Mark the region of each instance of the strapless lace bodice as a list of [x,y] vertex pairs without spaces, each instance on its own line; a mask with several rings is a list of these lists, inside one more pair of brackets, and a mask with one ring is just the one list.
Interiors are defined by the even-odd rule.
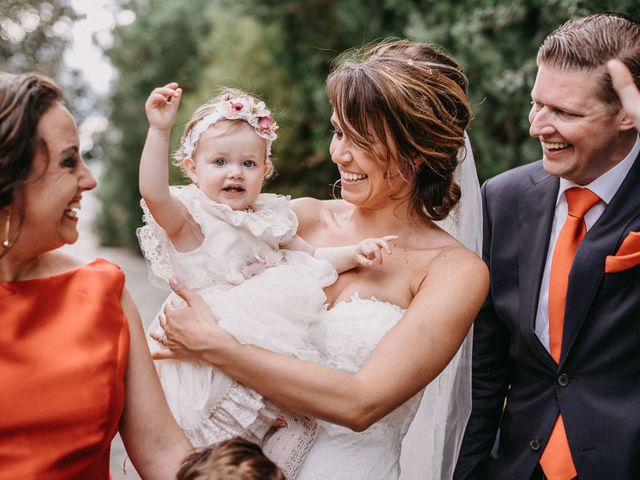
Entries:
[[[421,392],[363,432],[357,433],[347,428],[320,421],[320,433],[298,476],[298,480],[346,479],[353,480],[390,480],[398,478],[401,443],[420,403]],[[314,340],[326,365],[349,372],[355,372],[363,365],[381,339],[403,314],[404,310],[392,304],[372,299],[364,299],[355,295],[348,301],[340,302],[323,314],[322,320],[314,330]]]

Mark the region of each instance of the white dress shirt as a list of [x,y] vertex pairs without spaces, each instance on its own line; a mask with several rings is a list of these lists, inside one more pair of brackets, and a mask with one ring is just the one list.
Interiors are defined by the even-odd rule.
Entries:
[[[535,333],[547,350],[550,351],[549,340],[549,326],[548,303],[549,284],[551,264],[557,238],[565,222],[568,212],[567,202],[564,193],[569,188],[582,186],[560,177],[560,184],[552,227],[548,252],[541,284],[538,304],[535,321]],[[598,220],[626,177],[640,151],[640,137],[637,137],[634,146],[623,160],[589,184],[584,186],[600,197],[600,201],[593,206],[585,215],[584,220],[588,231]]]

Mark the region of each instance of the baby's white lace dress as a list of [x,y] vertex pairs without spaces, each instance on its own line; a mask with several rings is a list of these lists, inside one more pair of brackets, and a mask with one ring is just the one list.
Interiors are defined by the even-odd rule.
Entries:
[[[286,197],[270,194],[261,194],[252,205],[252,211],[234,211],[228,206],[211,201],[194,184],[183,187],[171,187],[171,193],[182,202],[202,230],[204,242],[191,252],[177,252],[163,229],[157,225],[143,200],[144,224],[137,232],[152,278],[165,284],[172,276],[202,296],[214,313],[221,327],[233,334],[240,342],[255,344],[273,351],[313,361],[320,359],[310,339],[311,329],[324,309],[326,299],[322,288],[334,282],[338,275],[331,265],[304,253],[279,249],[279,245],[289,242],[296,233],[297,219]],[[154,362],[172,412],[194,446],[206,446],[238,435],[255,440],[261,439],[270,425],[269,412],[262,397],[203,362],[162,360]],[[157,317],[150,327],[151,333],[159,328]],[[160,348],[154,340],[148,339],[152,351]],[[179,303],[181,299],[172,293],[167,300]]]

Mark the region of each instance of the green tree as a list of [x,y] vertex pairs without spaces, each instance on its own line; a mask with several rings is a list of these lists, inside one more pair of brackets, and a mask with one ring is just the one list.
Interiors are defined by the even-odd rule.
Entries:
[[81,18],[72,8],[68,0],[0,0],[0,10],[2,14],[0,21],[0,70],[15,73],[38,71],[52,77],[64,90],[71,111],[79,124],[95,109],[95,99],[86,82],[79,71],[64,66],[64,54],[71,42],[71,30],[74,22]]
[[144,111],[144,101],[154,87],[176,80],[188,91],[198,86],[203,67],[203,59],[199,56],[200,46],[210,29],[207,11],[212,3],[206,0],[193,0],[186,2],[179,0],[138,0],[133,2],[122,2],[121,7],[131,10],[136,16],[136,22],[115,28],[113,44],[105,53],[120,74],[111,96],[110,106],[112,126],[106,136],[104,149],[108,160],[106,165],[98,195],[101,200],[101,210],[97,218],[96,227],[102,243],[108,245],[122,245],[137,246],[135,231],[141,223],[142,212],[139,206],[138,179],[139,158],[146,134],[147,124]]
[[412,2],[410,20],[404,32],[407,37],[441,44],[455,56],[464,67],[469,79],[469,93],[474,109],[475,118],[470,127],[470,133],[481,179],[485,179],[510,168],[536,160],[540,155],[539,144],[528,136],[528,114],[530,107],[530,91],[535,79],[536,68],[535,59],[538,48],[546,35],[570,18],[613,9],[636,19],[640,18],[640,4],[635,0],[619,0],[615,2],[596,0],[515,0],[508,2],[493,0],[468,0],[463,2],[447,4],[434,1]]
[[22,72],[34,70],[42,71],[53,77],[57,77],[62,67],[63,53],[70,40],[70,34],[72,23],[79,18],[66,0],[0,0],[0,10],[2,14],[0,21],[0,70],[14,72]]
[[[569,17],[613,9],[640,19],[640,4],[635,0],[617,0],[615,6],[604,0],[466,0],[454,3],[431,0],[256,0],[178,1],[136,0],[131,7],[138,14],[135,24],[116,30],[116,41],[108,54],[121,74],[113,98],[113,122],[116,131],[109,148],[110,163],[101,194],[106,204],[101,224],[102,239],[108,243],[136,244],[133,232],[140,223],[137,187],[137,168],[146,128],[142,102],[152,87],[176,79],[186,89],[173,137],[175,147],[182,127],[198,104],[211,97],[219,86],[237,86],[261,96],[272,108],[281,127],[273,151],[278,175],[265,186],[265,190],[297,196],[329,197],[338,172],[328,157],[330,107],[323,86],[333,58],[344,50],[386,37],[401,37],[440,44],[461,62],[470,80],[469,93],[476,116],[469,129],[482,180],[509,168],[535,160],[540,155],[538,143],[527,135],[530,91],[536,73],[535,54],[544,37]],[[174,180],[182,178],[174,170]]]

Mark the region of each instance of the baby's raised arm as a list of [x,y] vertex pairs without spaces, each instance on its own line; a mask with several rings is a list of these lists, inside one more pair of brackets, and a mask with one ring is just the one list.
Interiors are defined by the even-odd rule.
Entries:
[[139,173],[139,190],[156,222],[164,229],[174,244],[186,250],[196,247],[202,240],[198,238],[199,230],[192,229],[193,221],[191,216],[181,202],[170,193],[169,184],[169,170],[168,165],[169,143],[171,128],[175,120],[181,97],[182,90],[177,83],[173,82],[161,87],[155,88],[151,93],[145,104],[145,110],[149,125],[148,133],[141,157]]
[[367,267],[376,263],[383,264],[383,258],[382,254],[383,250],[388,254],[391,254],[390,242],[396,241],[398,237],[394,235],[389,235],[377,238],[367,238],[355,245],[351,245],[339,247],[331,247],[315,248],[307,242],[300,236],[296,235],[284,248],[303,251],[308,253],[316,258],[327,261],[332,264],[335,269],[339,273],[352,269],[358,266],[363,266]]

